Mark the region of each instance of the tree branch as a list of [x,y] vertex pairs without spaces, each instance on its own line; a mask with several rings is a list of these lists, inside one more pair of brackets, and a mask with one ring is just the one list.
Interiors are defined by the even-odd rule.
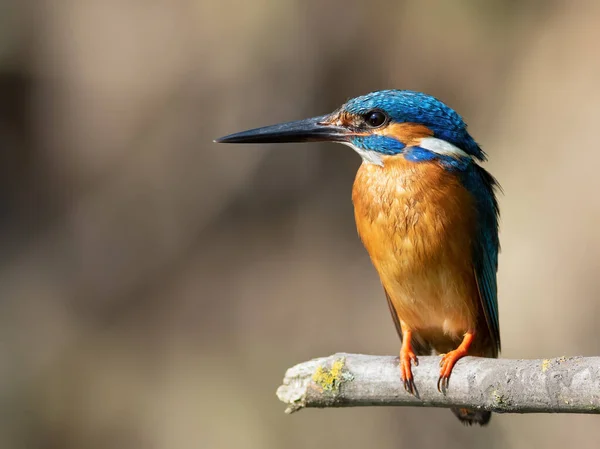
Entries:
[[412,368],[419,397],[408,394],[401,383],[397,357],[348,354],[336,354],[329,357],[316,359],[296,365],[287,371],[282,385],[277,390],[278,398],[288,405],[286,413],[291,413],[307,407],[404,406],[453,407],[466,407],[487,410],[500,413],[579,413],[600,414],[600,357],[574,357],[539,360],[490,359],[469,357],[460,360],[453,371],[446,395],[437,392],[437,381],[439,374],[439,356],[419,357],[419,366]]

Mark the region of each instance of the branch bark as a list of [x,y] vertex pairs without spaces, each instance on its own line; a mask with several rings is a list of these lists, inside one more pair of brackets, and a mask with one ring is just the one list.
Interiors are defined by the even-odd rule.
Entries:
[[454,368],[446,395],[437,392],[437,381],[439,374],[439,356],[419,357],[419,366],[412,368],[419,395],[413,396],[405,391],[400,380],[398,357],[349,354],[336,354],[295,365],[287,371],[282,385],[277,390],[278,398],[288,405],[286,413],[291,413],[307,407],[403,406],[452,407],[464,407],[487,410],[499,413],[577,413],[600,414],[600,357],[565,357],[541,360],[490,359],[469,357],[460,360]]

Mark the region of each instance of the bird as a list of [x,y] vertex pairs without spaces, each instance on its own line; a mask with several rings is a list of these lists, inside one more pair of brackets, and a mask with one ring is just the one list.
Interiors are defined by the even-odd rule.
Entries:
[[[411,90],[381,90],[351,99],[333,112],[321,116],[247,130],[216,139],[216,143],[271,143],[334,142],[350,146],[362,159],[351,190],[357,232],[379,277],[401,342],[399,357],[400,376],[405,389],[411,394],[418,395],[412,370],[421,355],[441,354],[437,391],[443,394],[447,391],[452,371],[457,361],[466,355],[497,358],[501,348],[497,292],[497,278],[499,245],[499,211],[497,195],[501,188],[498,182],[481,164],[488,157],[468,131],[465,121],[455,110],[431,95]],[[453,412],[463,424],[487,425],[491,418],[491,411],[452,407]]]

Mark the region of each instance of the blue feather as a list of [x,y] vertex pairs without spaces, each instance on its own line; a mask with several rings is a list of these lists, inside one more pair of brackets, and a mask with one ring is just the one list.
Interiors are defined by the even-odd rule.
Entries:
[[393,155],[401,153],[405,147],[405,144],[391,137],[374,134],[363,136],[358,136],[351,139],[352,144],[362,149],[373,151],[387,155]]
[[405,159],[414,162],[421,162],[425,161],[438,160],[445,169],[452,171],[463,171],[468,169],[472,163],[471,158],[463,157],[455,157],[448,155],[442,155],[418,146],[412,146],[407,148],[404,154]]
[[498,352],[501,348],[499,325],[499,315],[497,297],[497,279],[498,255],[500,248],[498,234],[498,225],[499,211],[494,189],[499,188],[496,180],[483,168],[473,163],[468,170],[461,172],[461,182],[474,197],[478,216],[478,228],[473,244],[473,262],[481,299],[489,331]]
[[408,148],[404,155],[405,159],[406,159],[412,162],[417,162],[430,161],[436,159],[437,155],[431,151],[417,146],[412,147]]

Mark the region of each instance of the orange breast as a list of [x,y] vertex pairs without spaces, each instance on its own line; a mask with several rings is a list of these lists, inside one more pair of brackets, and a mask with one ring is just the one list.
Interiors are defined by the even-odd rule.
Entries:
[[409,327],[427,339],[437,340],[443,336],[454,339],[475,328],[478,311],[478,297],[471,256],[471,241],[475,227],[476,212],[472,198],[454,174],[447,172],[436,161],[413,163],[399,156],[384,156],[384,166],[363,164],[358,171],[353,189],[353,200],[358,231],[375,267],[400,319]]

